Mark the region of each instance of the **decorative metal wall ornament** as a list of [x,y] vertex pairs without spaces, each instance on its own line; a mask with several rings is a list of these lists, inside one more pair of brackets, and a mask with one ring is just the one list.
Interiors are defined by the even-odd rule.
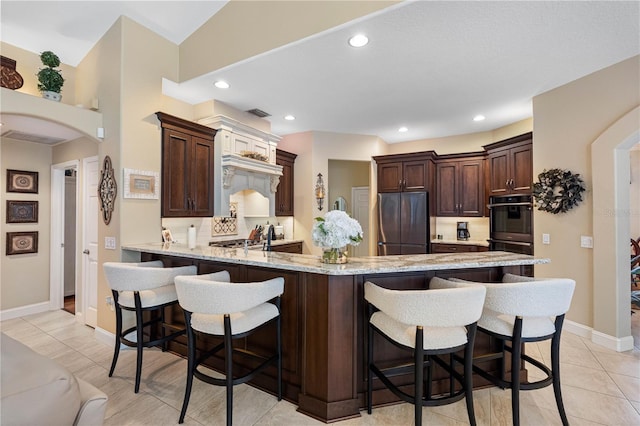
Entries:
[[534,183],[533,188],[533,195],[537,203],[538,210],[549,212],[555,214],[567,212],[582,201],[582,192],[585,190],[584,183],[579,174],[574,174],[569,171],[555,168],[557,169],[544,170],[538,176],[538,182]]
[[326,191],[324,186],[323,177],[321,173],[318,173],[315,188],[315,195],[317,203],[318,211],[322,211],[323,207],[323,203],[325,196]]
[[102,212],[103,220],[106,225],[109,225],[115,205],[117,190],[117,186],[111,160],[109,156],[105,156],[100,181],[98,187],[98,196],[100,200],[100,208]]

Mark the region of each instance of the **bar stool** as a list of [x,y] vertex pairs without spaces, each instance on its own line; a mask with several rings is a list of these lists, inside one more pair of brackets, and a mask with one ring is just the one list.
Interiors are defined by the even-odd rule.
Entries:
[[[184,311],[188,345],[188,369],[184,400],[178,423],[183,423],[189,401],[194,376],[209,384],[226,387],[226,425],[232,425],[233,386],[247,382],[275,361],[277,365],[277,392],[278,402],[282,399],[281,327],[280,312],[280,297],[284,290],[284,278],[276,278],[261,282],[241,283],[230,283],[229,272],[224,271],[205,275],[176,277],[176,288],[180,305]],[[276,353],[268,358],[244,349],[240,350],[243,354],[255,359],[260,364],[241,376],[234,377],[233,362],[233,340],[246,337],[262,326],[272,322],[276,322]],[[208,358],[221,351],[224,348],[224,378],[215,378],[198,370],[198,366]],[[201,356],[196,359],[196,330],[201,335],[207,335],[223,337],[223,342],[208,350],[199,347]]]
[[[552,384],[556,402],[563,425],[568,425],[562,398],[560,382],[560,339],[564,317],[570,306],[575,284],[575,280],[551,278],[538,279],[510,274],[505,274],[501,283],[480,283],[456,279],[444,280],[433,277],[429,286],[452,287],[475,285],[484,286],[487,291],[484,310],[478,324],[479,330],[497,339],[499,346],[498,352],[481,356],[475,360],[499,359],[500,363],[499,377],[474,365],[473,371],[502,389],[511,388],[513,425],[519,425],[519,391],[543,388]],[[538,342],[551,339],[551,368],[522,352],[522,344],[528,342]],[[519,376],[520,366],[524,360],[545,373],[546,378],[533,382],[521,382]],[[511,353],[511,378],[507,381],[505,363],[506,353]],[[509,347],[505,342],[512,342]]]
[[[177,296],[174,284],[174,278],[179,275],[195,275],[197,271],[196,266],[189,266],[170,268],[163,268],[162,260],[153,262],[131,263],[105,262],[103,267],[108,284],[112,292],[116,316],[116,335],[113,359],[109,373],[110,378],[113,374],[118,358],[121,344],[131,347],[136,347],[137,353],[135,384],[135,393],[139,392],[142,364],[143,348],[156,346],[161,344],[163,351],[166,350],[166,342],[184,334],[186,330],[177,328],[165,323],[164,307],[177,304]],[[135,312],[136,323],[133,327],[123,330],[122,310]],[[149,338],[145,341],[143,332],[145,328],[159,323],[161,337],[153,340]],[[143,318],[143,312],[156,312],[155,316],[145,322]],[[125,336],[134,331],[137,333],[135,341],[129,339]],[[172,330],[171,334],[165,335],[165,328]]]
[[[437,406],[452,403],[465,398],[470,425],[476,425],[473,403],[472,388],[472,368],[473,348],[476,331],[476,322],[480,317],[485,296],[482,286],[436,290],[391,290],[382,288],[370,282],[366,282],[364,288],[368,309],[367,380],[367,410],[370,415],[372,411],[372,381],[374,373],[388,389],[405,402],[414,404],[415,425],[422,425],[422,406]],[[414,363],[384,368],[378,367],[373,360],[373,343],[374,331],[396,346],[413,352]],[[432,395],[432,368],[435,362],[450,373],[450,388],[448,394],[437,396]],[[391,382],[389,376],[410,371],[414,373],[414,394],[410,395]],[[463,376],[456,371],[454,361],[463,363]],[[426,386],[426,395],[423,396],[424,376],[425,367],[427,369]],[[458,391],[454,391],[454,379],[462,386]],[[464,358],[453,354],[464,349]],[[439,356],[449,354],[449,362],[446,362]]]

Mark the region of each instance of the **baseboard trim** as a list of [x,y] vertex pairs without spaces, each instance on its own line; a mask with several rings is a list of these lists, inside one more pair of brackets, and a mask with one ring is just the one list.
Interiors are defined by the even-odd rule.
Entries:
[[566,320],[562,329],[578,336],[589,339],[594,343],[609,349],[619,352],[625,352],[633,349],[634,345],[633,336],[627,336],[619,338],[608,335],[594,330],[590,327],[568,320]]
[[115,341],[115,334],[111,333],[106,330],[99,327],[95,327],[94,334],[94,336],[99,342],[104,343],[110,346],[113,346]]
[[8,320],[30,315],[46,312],[50,310],[50,303],[51,302],[47,301],[34,304],[13,308],[8,309],[0,311],[0,321]]

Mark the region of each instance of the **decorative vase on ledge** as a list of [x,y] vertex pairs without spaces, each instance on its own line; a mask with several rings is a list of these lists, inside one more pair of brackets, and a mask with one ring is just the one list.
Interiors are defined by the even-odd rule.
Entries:
[[344,264],[348,262],[347,256],[345,252],[342,248],[328,248],[323,251],[322,259],[323,263],[332,264]]
[[56,92],[50,91],[41,91],[43,98],[54,101],[59,102],[61,101],[61,94]]

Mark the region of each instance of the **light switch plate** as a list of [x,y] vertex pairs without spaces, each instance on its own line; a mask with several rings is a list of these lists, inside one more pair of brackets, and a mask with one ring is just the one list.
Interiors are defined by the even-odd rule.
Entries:
[[116,249],[116,238],[114,237],[105,237],[105,249],[114,250]]
[[581,236],[581,247],[586,248],[593,248],[593,237],[589,236]]
[[550,234],[542,234],[542,240],[543,244],[550,244]]

